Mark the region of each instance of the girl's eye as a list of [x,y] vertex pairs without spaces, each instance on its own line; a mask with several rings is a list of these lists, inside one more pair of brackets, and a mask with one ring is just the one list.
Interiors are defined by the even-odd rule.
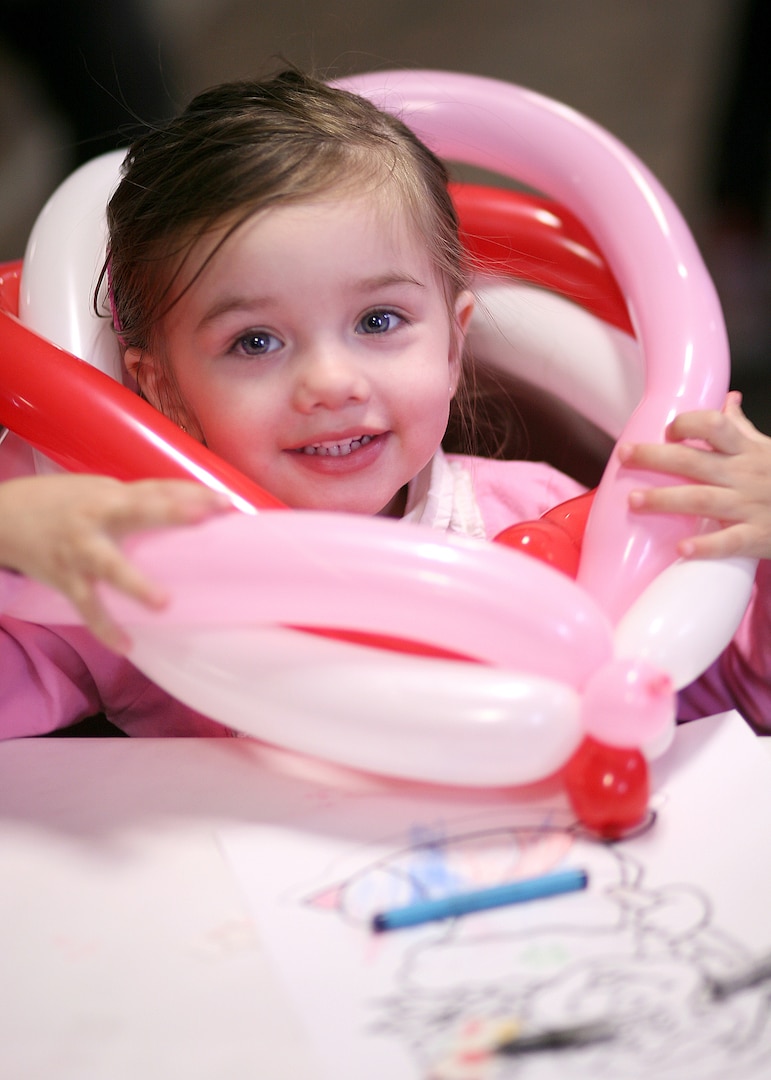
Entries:
[[358,325],[357,332],[365,334],[382,334],[394,329],[404,320],[394,312],[385,310],[374,310],[363,316]]
[[249,357],[261,356],[274,351],[282,346],[280,340],[273,335],[265,331],[255,330],[248,333],[236,340],[233,350]]

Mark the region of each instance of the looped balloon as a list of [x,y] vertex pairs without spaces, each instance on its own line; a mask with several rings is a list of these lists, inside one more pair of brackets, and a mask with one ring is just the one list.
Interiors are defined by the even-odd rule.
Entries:
[[[245,732],[358,768],[431,782],[495,785],[526,783],[563,770],[567,789],[583,821],[611,835],[644,815],[648,789],[646,760],[665,749],[673,730],[676,691],[706,669],[731,639],[751,593],[755,563],[740,559],[683,564],[675,559],[676,543],[694,524],[672,517],[631,515],[626,502],[634,478],[613,454],[591,503],[558,508],[505,543],[489,544],[377,519],[281,510],[269,494],[190,440],[122,386],[118,351],[106,325],[88,310],[89,293],[104,255],[104,205],[117,178],[119,155],[109,155],[82,168],[55,194],[34,230],[24,261],[18,321],[6,312],[0,319],[0,421],[64,467],[130,477],[188,475],[230,492],[235,504],[255,512],[133,537],[126,543],[134,560],[172,592],[169,609],[152,614],[105,588],[106,605],[133,636],[132,660],[154,680],[192,707]],[[510,84],[468,75],[410,71],[361,75],[338,84],[396,112],[441,156],[514,178],[543,195],[523,198],[460,187],[453,189],[465,241],[479,263],[480,309],[470,332],[476,355],[558,393],[616,439],[657,442],[677,410],[721,407],[728,383],[728,348],[719,303],[694,241],[675,205],[643,164],[610,134],[563,105]],[[79,621],[65,600],[30,582],[5,605],[11,615],[55,624]],[[552,274],[528,273],[522,237],[531,229],[530,245],[548,244]],[[538,561],[523,553],[540,547]]]

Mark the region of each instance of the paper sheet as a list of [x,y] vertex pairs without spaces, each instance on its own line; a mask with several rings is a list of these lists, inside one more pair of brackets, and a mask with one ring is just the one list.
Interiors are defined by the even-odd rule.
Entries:
[[[218,834],[225,854],[242,887],[259,932],[317,1050],[320,1075],[333,1080],[489,1080],[579,1077],[739,1080],[771,1076],[771,982],[715,1002],[705,980],[741,969],[753,958],[771,952],[771,762],[741,719],[730,714],[685,726],[654,774],[655,823],[636,837],[610,846],[586,837],[557,788],[475,793],[379,784],[348,792],[309,781],[303,793],[284,822],[228,828]],[[380,935],[370,929],[372,914],[421,897],[490,885],[571,865],[589,870],[589,890]],[[526,1032],[596,1018],[612,1023],[613,1040],[580,1048],[506,1056],[478,1052],[478,1034],[511,1019]]]

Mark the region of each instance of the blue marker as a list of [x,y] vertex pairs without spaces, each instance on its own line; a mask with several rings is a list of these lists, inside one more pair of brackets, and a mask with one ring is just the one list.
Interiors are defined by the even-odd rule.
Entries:
[[497,886],[458,894],[434,900],[427,900],[394,909],[374,916],[372,923],[373,930],[380,932],[460,916],[474,912],[581,890],[587,887],[588,877],[585,870],[571,868],[541,876],[511,882]]

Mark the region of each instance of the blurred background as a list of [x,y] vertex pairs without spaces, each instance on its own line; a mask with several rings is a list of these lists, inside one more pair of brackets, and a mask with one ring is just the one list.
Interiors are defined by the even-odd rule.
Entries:
[[106,149],[124,145],[141,126],[179,109],[196,91],[222,80],[273,70],[280,59],[330,77],[391,67],[434,67],[492,76],[519,83],[568,103],[608,128],[647,163],[677,201],[701,246],[723,301],[733,352],[733,384],[744,391],[748,413],[771,434],[771,248],[768,243],[771,4],[765,0],[476,0],[206,0],[0,0],[0,261],[21,257],[31,225],[49,193],[77,164]]

